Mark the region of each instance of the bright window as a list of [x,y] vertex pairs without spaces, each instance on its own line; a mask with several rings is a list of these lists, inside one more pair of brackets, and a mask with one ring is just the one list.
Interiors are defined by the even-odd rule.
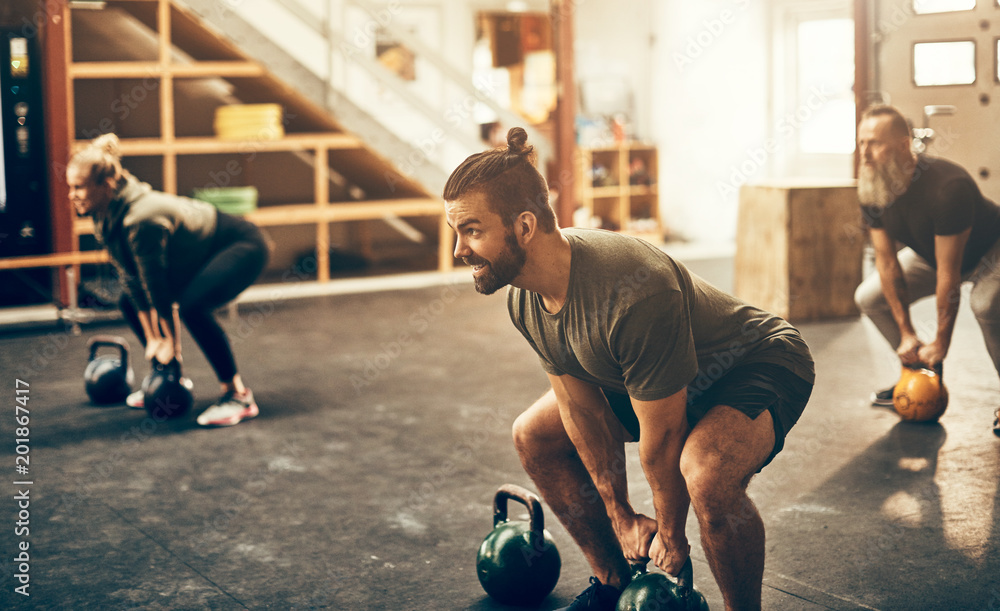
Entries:
[[913,77],[915,85],[920,86],[957,85],[974,83],[976,78],[975,69],[975,43],[971,41],[955,41],[953,42],[938,42],[916,43],[913,47]]
[[798,106],[795,113],[801,118],[808,114],[807,120],[802,121],[798,136],[799,150],[804,153],[851,154],[854,150],[855,105],[853,92],[854,76],[854,25],[852,19],[838,18],[803,21],[798,24],[797,64]]
[[920,14],[926,14],[961,11],[975,9],[976,0],[914,0],[913,5],[915,13]]

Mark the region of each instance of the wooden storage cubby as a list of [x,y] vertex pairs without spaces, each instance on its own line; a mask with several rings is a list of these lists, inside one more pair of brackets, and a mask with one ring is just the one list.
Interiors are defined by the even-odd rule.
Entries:
[[623,143],[617,146],[578,149],[578,201],[586,211],[593,226],[638,236],[657,243],[664,239],[660,220],[657,178],[657,152],[655,147],[631,143]]
[[[307,160],[312,174],[298,184],[304,194],[275,193],[271,200],[262,192],[260,208],[245,216],[260,226],[313,227],[318,281],[329,281],[330,229],[334,223],[355,223],[359,225],[388,217],[402,217],[438,239],[437,269],[449,269],[453,261],[450,250],[450,231],[444,219],[442,202],[373,153],[357,137],[344,131],[333,118],[274,77],[182,7],[168,0],[112,0],[89,7],[84,3],[66,3],[63,8],[67,79],[68,137],[74,151],[102,132],[113,131],[119,135],[124,162],[142,179],[163,192],[190,195],[191,187],[213,186],[210,179],[189,176],[187,168],[213,163],[223,172],[237,162],[241,176],[214,174],[214,186],[252,185],[252,159],[257,158],[257,174],[268,171],[259,160],[268,155],[288,155]],[[218,139],[211,129],[211,111],[202,106],[196,118],[192,111],[199,89],[221,81],[229,87],[235,103],[279,102],[285,110],[284,138],[241,141]],[[148,27],[155,40],[155,52],[118,45],[82,45],[81,34],[73,26],[74,17],[89,21],[90,31],[102,31],[109,22],[97,14],[104,10],[121,11]],[[70,220],[73,250],[82,251],[80,238],[94,231],[89,219]],[[91,99],[96,95],[112,102],[93,107],[76,105],[77,96]],[[352,233],[362,242],[362,250],[371,251],[367,228]]]

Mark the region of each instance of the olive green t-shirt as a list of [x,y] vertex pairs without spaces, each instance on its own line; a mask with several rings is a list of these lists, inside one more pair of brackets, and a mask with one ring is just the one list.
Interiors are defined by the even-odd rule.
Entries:
[[665,398],[687,386],[702,391],[737,364],[768,363],[782,366],[811,384],[815,376],[809,349],[795,328],[782,319],[736,299],[693,274],[667,254],[642,240],[603,230],[570,228],[561,230],[571,246],[571,268],[566,301],[559,312],[546,312],[540,295],[512,286],[507,293],[508,309],[513,323],[536,351],[546,372],[556,375],[567,375],[645,402]]

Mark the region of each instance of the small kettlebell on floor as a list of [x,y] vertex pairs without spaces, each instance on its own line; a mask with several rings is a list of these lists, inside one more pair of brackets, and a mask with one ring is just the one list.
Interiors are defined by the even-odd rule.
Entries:
[[[107,335],[98,335],[91,338],[88,343],[89,353],[89,360],[84,373],[85,390],[92,402],[100,406],[123,402],[130,392],[134,374],[129,364],[128,358],[129,346],[124,338]],[[117,348],[117,354],[96,354],[101,347]]]
[[893,402],[894,408],[902,420],[917,422],[933,422],[939,420],[947,408],[949,396],[942,378],[942,372],[920,367],[903,366],[901,374],[893,393]]
[[[547,596],[555,586],[559,578],[561,567],[560,555],[550,534],[545,529],[541,503],[536,495],[521,487],[511,484],[504,484],[496,493],[494,499],[494,530],[487,535],[479,548],[477,560],[477,572],[481,585],[490,596],[501,603],[516,605],[535,605]],[[507,499],[514,499],[529,508],[530,522],[507,520]]]

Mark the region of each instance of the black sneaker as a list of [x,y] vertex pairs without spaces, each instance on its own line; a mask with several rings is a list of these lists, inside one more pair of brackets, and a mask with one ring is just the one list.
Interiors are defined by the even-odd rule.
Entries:
[[993,424],[993,431],[995,435],[1000,436],[1000,409],[995,411],[995,418]]
[[871,393],[871,405],[876,406],[893,407],[893,398],[894,386],[886,389]]
[[612,586],[602,584],[596,577],[591,577],[590,580],[591,585],[579,595],[571,605],[555,611],[615,611],[619,599],[622,593],[622,591]]

